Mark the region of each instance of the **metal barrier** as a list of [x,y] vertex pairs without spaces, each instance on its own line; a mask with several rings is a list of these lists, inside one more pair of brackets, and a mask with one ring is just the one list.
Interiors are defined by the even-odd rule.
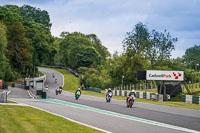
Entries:
[[6,103],[7,101],[7,92],[5,91],[1,92],[0,93],[0,102],[2,103]]
[[82,90],[92,91],[96,92],[101,93],[101,89],[97,88],[94,88],[90,87],[88,88],[82,88]]
[[24,89],[25,87],[25,85],[23,84],[13,83],[13,85],[11,86]]

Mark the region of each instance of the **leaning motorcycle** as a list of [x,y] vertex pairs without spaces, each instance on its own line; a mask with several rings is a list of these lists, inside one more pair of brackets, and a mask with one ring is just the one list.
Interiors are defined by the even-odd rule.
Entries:
[[134,95],[132,95],[128,97],[127,103],[127,107],[133,108],[132,107],[135,100],[136,99]]
[[81,92],[79,91],[77,91],[75,95],[75,99],[78,100],[79,96],[80,98]]
[[109,102],[111,101],[112,96],[112,92],[109,92],[106,96],[106,101]]

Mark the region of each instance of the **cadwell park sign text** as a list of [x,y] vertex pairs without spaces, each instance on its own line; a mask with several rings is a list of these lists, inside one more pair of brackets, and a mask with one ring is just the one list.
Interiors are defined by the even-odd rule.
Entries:
[[184,71],[167,71],[151,70],[146,70],[146,80],[168,80],[179,81],[183,81],[184,79]]

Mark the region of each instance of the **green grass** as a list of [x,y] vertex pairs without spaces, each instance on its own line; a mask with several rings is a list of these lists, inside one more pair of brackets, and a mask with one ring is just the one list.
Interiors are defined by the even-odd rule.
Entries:
[[44,72],[43,74],[40,70],[39,72],[39,76],[44,76]]
[[10,87],[12,86],[12,82],[5,82],[6,86],[7,84],[9,88]]
[[72,122],[60,117],[50,114],[46,112],[35,109],[31,107],[14,106],[8,105],[0,105],[0,132],[3,133],[52,133],[76,133],[80,132],[81,133],[90,132],[95,133],[100,131],[95,130],[79,124]]
[[[137,98],[137,102],[141,102],[145,103],[161,105],[168,106],[178,107],[183,108],[193,109],[200,110],[200,105],[185,103],[186,102],[170,101],[161,102],[155,101],[144,99]],[[77,78],[73,75],[67,71],[66,70],[58,69],[46,68],[48,69],[55,70],[60,72],[64,75],[65,81],[64,91],[65,90],[74,93],[75,91],[79,86],[79,78]],[[92,96],[101,97],[105,98],[105,91],[102,91],[102,93],[98,93],[90,91],[84,91],[86,90],[82,91],[82,95],[87,95]],[[157,93],[157,89],[147,89],[143,90],[137,90],[135,91],[146,92],[144,91],[148,92]],[[122,100],[126,100],[126,97],[120,96],[113,96],[113,99]]]
[[16,102],[8,100],[7,99],[7,103],[16,103]]

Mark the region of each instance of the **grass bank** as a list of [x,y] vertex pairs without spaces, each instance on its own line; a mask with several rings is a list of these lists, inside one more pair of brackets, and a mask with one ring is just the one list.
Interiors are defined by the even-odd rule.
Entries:
[[82,133],[89,132],[93,133],[99,132],[99,131],[83,126],[67,120],[63,118],[50,114],[46,112],[35,109],[31,107],[4,105],[0,105],[0,128],[0,132],[5,133],[28,133],[26,132],[35,133],[67,133],[71,132],[76,133]]
[[16,102],[8,100],[7,99],[7,103],[16,103]]

